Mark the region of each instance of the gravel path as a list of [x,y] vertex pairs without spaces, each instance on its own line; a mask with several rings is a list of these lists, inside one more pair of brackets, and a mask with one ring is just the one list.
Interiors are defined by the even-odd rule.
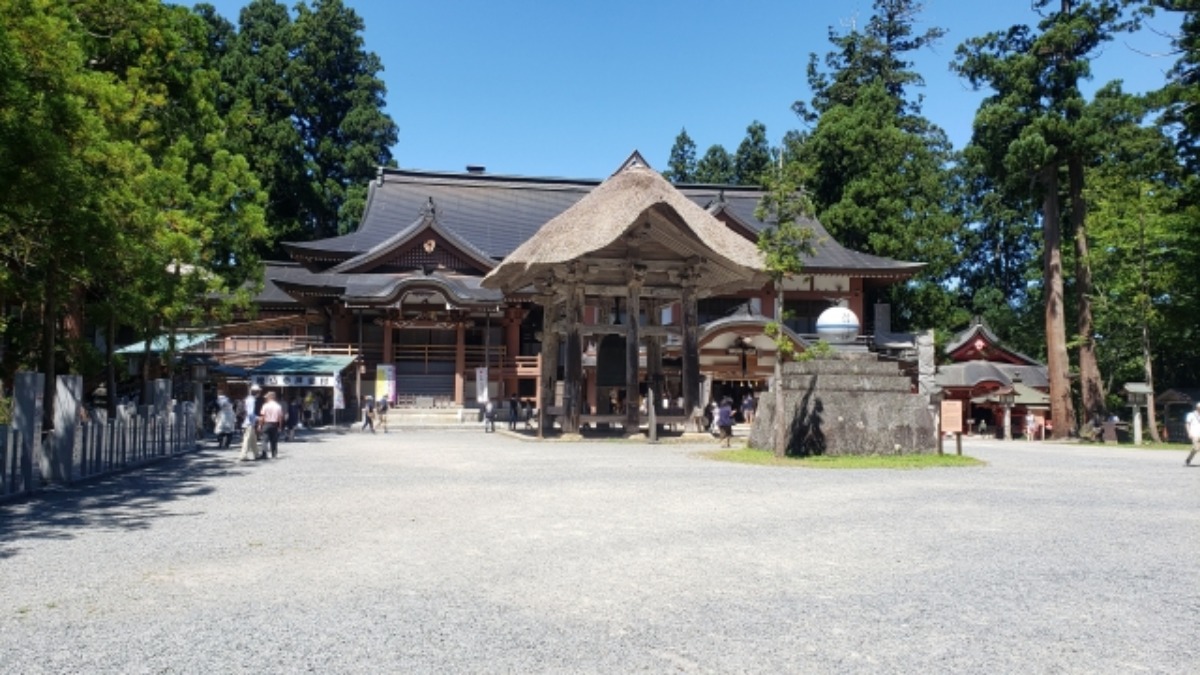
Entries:
[[756,467],[709,461],[694,454],[711,446],[619,442],[537,443],[491,433],[431,430],[383,435],[325,434],[282,446],[279,460],[238,464],[234,452],[209,449],[96,483],[0,507],[0,673],[500,672],[887,672],[1200,673],[1200,469],[1183,469],[1183,453],[1013,442],[967,442],[965,452],[989,462],[982,468],[911,471],[829,471]]

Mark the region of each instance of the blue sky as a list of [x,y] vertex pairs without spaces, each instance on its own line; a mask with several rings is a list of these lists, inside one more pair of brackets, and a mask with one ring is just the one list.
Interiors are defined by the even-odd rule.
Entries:
[[[713,143],[734,151],[754,119],[765,123],[771,144],[801,124],[789,108],[794,101],[811,99],[804,73],[810,52],[825,56],[830,25],[842,32],[856,20],[862,26],[871,15],[871,0],[746,0],[720,3],[701,0],[425,0],[343,0],[364,19],[366,48],[380,56],[388,89],[387,110],[399,127],[399,141],[392,151],[401,167],[460,172],[468,164],[482,164],[493,174],[605,178],[636,148],[661,171],[677,133],[685,126],[701,154]],[[915,59],[926,82],[924,112],[960,148],[969,140],[973,115],[982,97],[948,69],[957,45],[966,39],[1018,23],[1037,24],[1028,0],[926,0],[917,29],[939,26],[949,31],[940,43]],[[1159,88],[1173,62],[1166,37],[1175,27],[1164,17],[1157,17],[1141,33],[1111,41],[1094,60],[1092,88],[1113,79],[1123,79],[1128,92]],[[235,22],[243,0],[210,0],[222,15]]]

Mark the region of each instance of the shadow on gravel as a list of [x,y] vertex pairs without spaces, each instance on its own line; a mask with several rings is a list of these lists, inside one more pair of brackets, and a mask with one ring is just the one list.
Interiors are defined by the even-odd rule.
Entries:
[[212,483],[215,478],[244,474],[253,469],[252,463],[231,463],[231,450],[220,450],[210,446],[187,454],[167,458],[122,472],[80,482],[68,487],[50,487],[24,500],[0,505],[0,560],[14,556],[19,552],[21,539],[70,539],[80,528],[138,530],[149,528],[155,519],[182,515],[166,512],[163,505],[184,499],[211,494],[216,489]]
[[[156,461],[116,473],[78,482],[68,487],[52,486],[24,499],[0,504],[0,560],[15,556],[20,550],[20,541],[30,539],[70,539],[80,528],[136,530],[148,529],[156,519],[183,515],[166,512],[164,504],[214,493],[214,479],[245,474],[256,469],[259,462],[237,462],[238,446],[228,449],[217,449],[210,439],[197,451]],[[282,459],[286,459],[290,447],[298,449],[336,441],[348,433],[341,429],[326,428],[318,431],[301,432],[295,441],[279,443]]]

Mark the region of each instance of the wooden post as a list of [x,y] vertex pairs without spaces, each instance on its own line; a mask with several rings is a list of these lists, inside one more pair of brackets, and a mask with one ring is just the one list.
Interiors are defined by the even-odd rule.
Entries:
[[381,363],[386,364],[394,364],[395,358],[393,343],[393,333],[394,325],[386,309],[382,323],[383,333],[382,356]]
[[697,299],[695,293],[695,278],[690,271],[681,281],[682,287],[681,299],[682,319],[682,382],[685,414],[691,416],[700,403],[698,402],[700,379],[700,371],[698,341],[698,316]]
[[552,420],[548,409],[555,405],[555,396],[559,350],[559,328],[558,307],[553,296],[545,296],[543,303],[544,314],[541,347],[541,366],[539,374],[540,396],[538,403],[538,437],[543,439],[545,431],[551,428]]
[[580,430],[580,407],[582,403],[582,348],[581,325],[583,302],[583,286],[579,283],[576,275],[572,272],[565,301],[566,340],[563,432],[570,434],[578,434]]
[[640,269],[635,265],[630,270],[628,279],[627,304],[626,363],[626,401],[625,432],[627,436],[640,432],[640,415],[638,395],[639,383],[639,365],[640,339],[639,341],[641,290],[645,275],[645,268]]
[[455,378],[454,392],[455,404],[461,408],[465,405],[466,358],[465,353],[465,320],[460,320],[456,326]]
[[510,396],[518,392],[518,379],[516,373],[516,358],[520,353],[520,326],[522,319],[522,310],[518,307],[511,307],[506,310],[505,317],[505,359],[503,365],[503,371],[505,375],[505,392]]

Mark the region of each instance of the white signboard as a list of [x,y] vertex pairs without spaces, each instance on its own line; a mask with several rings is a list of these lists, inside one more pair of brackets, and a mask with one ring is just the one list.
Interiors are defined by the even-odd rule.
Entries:
[[488,369],[485,367],[476,367],[476,398],[478,403],[484,404],[489,400],[488,385]]
[[340,410],[345,409],[345,398],[340,375],[338,375],[333,377],[333,390],[334,394],[333,407],[334,410]]
[[253,383],[266,387],[333,387],[335,378],[329,375],[297,375],[277,374],[253,375]]

